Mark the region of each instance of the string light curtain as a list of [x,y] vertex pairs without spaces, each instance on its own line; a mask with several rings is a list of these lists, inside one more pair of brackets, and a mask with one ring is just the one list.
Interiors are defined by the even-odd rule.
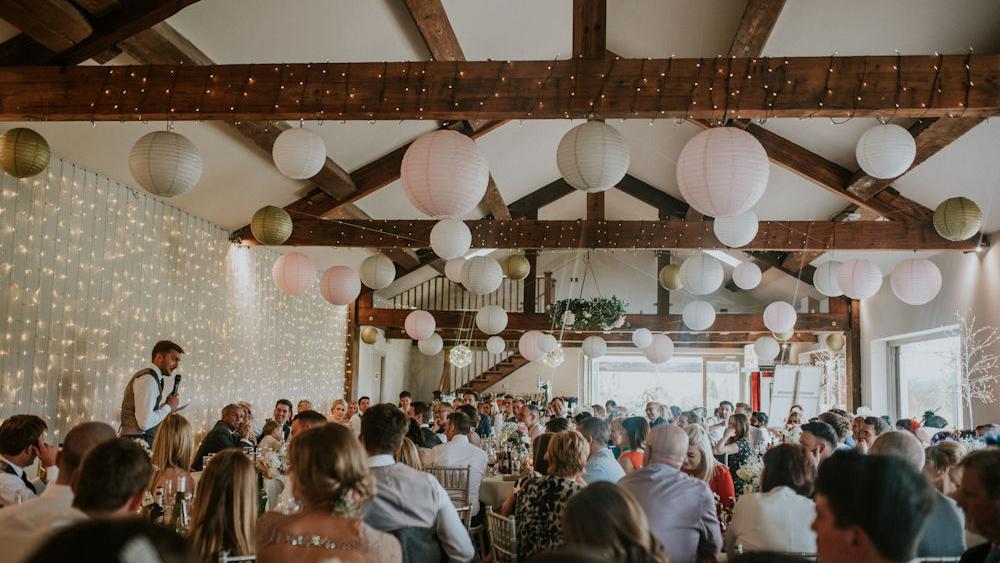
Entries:
[[151,347],[158,339],[172,339],[186,350],[181,362],[183,402],[192,402],[183,413],[198,428],[210,427],[225,404],[241,400],[252,402],[258,422],[268,415],[277,398],[310,399],[319,410],[341,396],[344,388],[346,309],[325,303],[314,288],[301,298],[283,295],[275,286],[270,275],[277,253],[266,248],[232,246],[225,229],[72,163],[53,158],[48,171],[29,179],[0,176],[0,419],[19,413],[34,413],[48,420],[54,442],[76,423],[87,420],[108,421],[116,427],[123,391],[130,375],[149,364]]

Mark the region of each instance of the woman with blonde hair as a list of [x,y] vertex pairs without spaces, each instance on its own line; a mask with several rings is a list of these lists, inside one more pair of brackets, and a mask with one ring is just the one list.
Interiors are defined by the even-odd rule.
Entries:
[[151,463],[155,468],[148,488],[154,492],[159,487],[163,487],[166,494],[171,495],[183,487],[185,491],[192,491],[194,481],[190,471],[195,453],[195,443],[192,427],[186,418],[178,414],[169,414],[160,425],[153,443]]
[[[629,492],[609,482],[604,481],[591,484],[567,501],[562,523],[567,545],[582,548],[609,561],[625,563],[670,563],[662,543],[652,534],[645,512]],[[594,514],[600,514],[601,518],[595,518]]]
[[949,497],[954,496],[957,491],[960,480],[956,478],[956,470],[964,452],[962,445],[958,441],[946,440],[925,449],[925,463],[923,470],[937,490],[942,494]]
[[736,496],[733,479],[728,467],[715,459],[710,438],[707,431],[700,425],[692,425],[685,428],[689,441],[687,454],[681,468],[683,472],[704,482],[708,485],[713,494],[717,495],[725,508],[730,508],[734,505]]
[[201,561],[208,563],[217,561],[220,553],[224,551],[235,556],[253,555],[254,551],[254,532],[257,511],[256,500],[256,473],[252,461],[239,449],[228,449],[215,454],[207,465],[198,483],[191,522],[191,540]]
[[393,536],[373,529],[362,521],[363,512],[375,493],[375,481],[368,468],[368,457],[359,442],[345,426],[330,424],[312,428],[298,435],[290,443],[288,477],[293,496],[303,505],[300,512],[287,515],[270,511],[261,517],[257,530],[257,562],[262,563],[281,562],[310,563],[337,559],[345,563],[371,561],[375,562],[396,563],[402,560],[400,544]]
[[348,405],[346,401],[342,399],[335,399],[331,406],[331,416],[327,419],[331,422],[346,426],[347,426],[349,422],[347,414],[348,409]]
[[418,449],[412,440],[404,436],[400,449],[395,456],[395,460],[419,471],[423,471],[423,466]]

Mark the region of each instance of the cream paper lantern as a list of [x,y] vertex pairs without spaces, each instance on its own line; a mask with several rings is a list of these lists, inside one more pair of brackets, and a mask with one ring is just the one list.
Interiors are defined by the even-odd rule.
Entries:
[[323,298],[328,302],[335,305],[347,305],[354,301],[359,295],[361,290],[361,281],[354,269],[347,266],[333,266],[324,271],[320,279],[320,292]]
[[686,202],[699,212],[715,218],[732,217],[750,210],[760,199],[766,190],[770,165],[765,150],[759,141],[744,130],[733,127],[716,127],[701,132],[691,139],[683,149],[677,163],[677,178],[680,191]]
[[436,322],[433,316],[429,312],[421,310],[415,310],[408,314],[404,321],[404,329],[407,335],[411,338],[419,341],[429,337],[433,334],[436,328]]
[[565,181],[576,189],[587,192],[599,192],[614,187],[625,175],[629,166],[629,149],[625,138],[613,127],[601,121],[590,121],[572,128],[562,137],[557,150],[557,165],[561,175]]
[[170,131],[154,131],[143,136],[134,144],[129,156],[129,168],[136,181],[147,191],[158,196],[168,198],[188,192],[197,184],[201,176],[203,167],[202,159],[195,145],[183,135]]
[[713,230],[717,239],[723,244],[732,248],[742,247],[753,241],[758,232],[759,224],[755,211],[749,210],[731,217],[718,217],[713,222]]
[[605,355],[607,351],[607,343],[601,336],[588,336],[582,343],[582,350],[584,355],[588,358],[593,360],[601,357]]
[[713,306],[709,303],[704,301],[696,300],[688,303],[682,310],[682,319],[685,326],[694,331],[699,331],[706,330],[714,324],[716,316]]
[[462,275],[466,262],[466,258],[454,258],[454,259],[447,261],[445,265],[445,276],[454,283],[462,283]]
[[368,326],[363,328],[360,333],[360,337],[362,342],[369,345],[373,345],[378,341],[379,333],[377,328]]
[[772,336],[780,342],[786,342],[790,340],[794,335],[794,331],[787,331],[789,332],[774,333]]
[[838,297],[844,294],[838,282],[838,273],[843,263],[834,260],[830,260],[819,265],[816,269],[813,277],[814,287],[823,295],[829,297]]
[[492,336],[486,340],[485,346],[488,352],[492,354],[497,355],[503,353],[506,347],[506,342],[502,337],[498,336]]
[[541,337],[537,341],[537,346],[545,355],[555,350],[559,346],[559,342],[554,335],[547,333],[543,333]]
[[683,285],[680,274],[680,270],[681,266],[678,264],[669,264],[661,268],[658,274],[658,279],[661,287],[670,291],[676,291],[682,289]]
[[418,341],[417,345],[420,352],[425,355],[434,356],[441,352],[443,348],[443,342],[442,338],[439,334],[435,333],[427,338]]
[[928,260],[919,258],[912,258],[901,261],[894,269],[890,276],[890,285],[893,292],[902,302],[911,305],[920,305],[928,303],[936,297],[942,286],[942,276],[940,271],[934,263]]
[[834,352],[838,352],[843,349],[846,343],[845,337],[839,333],[829,333],[826,337],[824,342],[827,348]]
[[751,290],[757,287],[762,280],[762,273],[760,267],[754,262],[747,261],[739,264],[733,270],[732,279],[736,286],[744,290]]
[[311,129],[303,127],[286,129],[275,139],[272,149],[272,155],[275,166],[284,176],[293,179],[308,179],[318,174],[325,164],[327,157],[327,151],[325,143],[321,137]]
[[467,290],[474,294],[483,295],[491,293],[499,288],[503,279],[502,268],[496,260],[487,256],[478,256],[467,260],[463,268],[463,283]]
[[489,335],[494,335],[500,333],[506,328],[508,321],[508,315],[506,311],[498,305],[486,305],[477,312],[475,320],[477,326],[482,333]]
[[512,254],[505,260],[506,274],[511,280],[519,280],[524,279],[530,274],[530,262],[523,254]]
[[645,349],[652,343],[652,335],[651,331],[645,328],[639,328],[633,332],[631,340],[634,346],[639,349]]
[[775,338],[768,336],[761,336],[754,341],[753,346],[754,352],[761,363],[767,364],[774,361],[780,352],[780,344]]
[[430,245],[435,254],[446,261],[463,256],[471,249],[472,235],[470,229],[463,221],[456,219],[444,219],[436,223],[431,230],[430,237]]
[[882,274],[877,265],[867,259],[853,259],[842,263],[837,274],[837,281],[840,288],[847,297],[858,300],[870,298],[878,292],[882,284]]
[[441,129],[422,135],[407,148],[400,169],[405,197],[422,213],[436,219],[461,217],[476,207],[486,192],[489,176],[487,160],[474,141],[469,137],[456,131]]
[[651,344],[644,350],[645,357],[652,363],[658,365],[666,363],[672,358],[674,351],[674,345],[671,339],[666,334],[654,334]]
[[539,342],[544,335],[539,331],[532,330],[523,333],[518,342],[518,350],[522,357],[532,362],[542,359],[546,353],[541,350],[539,346]]
[[707,295],[719,289],[724,281],[725,274],[721,263],[711,256],[705,253],[697,253],[684,261],[680,268],[680,277],[682,285],[691,293],[695,295]]
[[906,129],[894,124],[883,124],[870,128],[860,138],[856,147],[856,158],[861,169],[867,174],[875,178],[886,179],[896,178],[904,173],[913,163],[916,153],[916,146],[914,138]]
[[296,296],[305,294],[317,281],[317,270],[311,259],[303,253],[297,252],[290,252],[280,256],[275,262],[272,269],[272,276],[276,285],[283,293]]
[[565,355],[562,346],[557,346],[555,349],[548,353],[543,358],[543,362],[550,367],[557,367],[563,364],[565,360]]
[[981,210],[976,203],[966,197],[955,197],[944,200],[935,210],[933,216],[933,224],[936,231],[944,238],[951,241],[960,241],[969,239],[980,231],[983,219]]
[[788,332],[793,330],[797,319],[797,314],[793,306],[786,302],[782,301],[777,301],[768,305],[765,309],[763,315],[763,321],[765,326],[773,333],[779,333]]
[[388,257],[381,253],[377,253],[367,258],[361,263],[359,272],[362,283],[366,286],[374,290],[378,290],[383,289],[391,285],[395,278],[396,273],[394,264]]
[[263,245],[280,245],[287,241],[292,233],[293,227],[292,219],[286,210],[280,207],[267,205],[256,211],[252,217],[250,225],[253,237]]

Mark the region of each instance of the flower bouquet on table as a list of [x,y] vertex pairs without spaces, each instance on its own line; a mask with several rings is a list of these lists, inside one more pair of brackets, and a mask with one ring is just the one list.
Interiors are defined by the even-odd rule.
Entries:
[[736,472],[736,476],[744,482],[742,494],[750,494],[759,491],[760,487],[760,479],[763,468],[763,461],[761,456],[750,456],[745,463],[740,466]]
[[258,473],[265,479],[280,479],[280,477],[287,474],[287,458],[279,452],[268,450],[264,450],[259,453],[255,462],[255,467]]
[[499,438],[501,445],[507,444],[513,451],[519,455],[523,455],[527,453],[531,445],[531,440],[525,425],[518,423],[507,423],[503,428]]

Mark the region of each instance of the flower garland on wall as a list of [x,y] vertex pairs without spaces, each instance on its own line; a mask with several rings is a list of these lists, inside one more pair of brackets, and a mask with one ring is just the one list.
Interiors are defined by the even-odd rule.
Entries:
[[573,298],[560,300],[550,305],[547,311],[553,326],[562,327],[568,330],[590,330],[594,329],[609,330],[622,327],[625,321],[625,314],[628,304],[615,296],[608,298],[600,297],[592,299],[585,299]]

